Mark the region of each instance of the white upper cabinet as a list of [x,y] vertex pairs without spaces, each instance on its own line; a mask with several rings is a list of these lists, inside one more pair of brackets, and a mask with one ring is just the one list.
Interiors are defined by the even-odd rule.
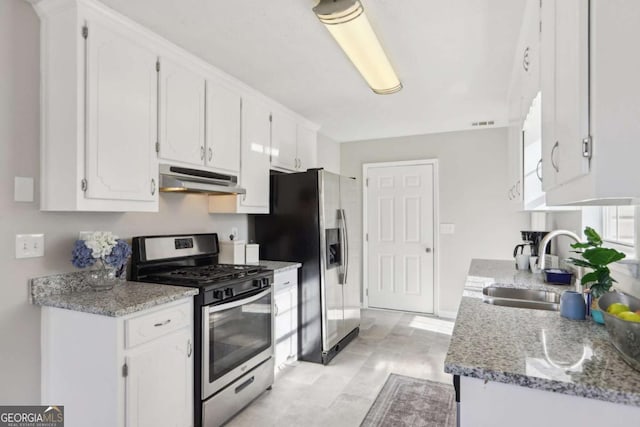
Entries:
[[624,204],[640,197],[640,173],[637,167],[637,160],[640,156],[640,123],[637,119],[640,115],[640,81],[637,77],[637,71],[640,66],[640,57],[631,53],[637,50],[637,42],[640,38],[640,3],[622,0],[602,1],[558,0],[544,0],[542,4],[542,103],[543,185],[547,192],[547,204],[553,205]]
[[241,157],[242,167],[240,177],[240,185],[245,188],[246,194],[240,197],[240,206],[255,213],[269,213],[269,168],[270,160],[269,156],[270,138],[270,111],[267,105],[257,99],[245,97],[242,104],[242,126]]
[[156,88],[157,84],[156,59],[152,52],[134,42],[131,37],[106,23],[92,19],[86,23],[87,64],[86,71],[86,105],[87,137],[85,161],[86,175],[86,186],[85,197],[93,199],[147,201],[152,202],[157,199],[157,168],[155,164],[154,151],[156,135]]
[[269,177],[270,157],[271,113],[269,107],[257,97],[246,96],[242,98],[241,111],[241,155],[240,186],[246,190],[246,194],[240,195],[218,195],[209,197],[209,212],[214,213],[269,213],[270,181]]
[[156,57],[146,40],[126,26],[81,4],[69,3],[65,8],[50,10],[52,3],[42,2],[35,6],[42,20],[41,39],[41,122],[41,209],[57,211],[158,211],[158,174],[155,150],[157,132],[156,69]]
[[220,171],[236,175],[240,173],[241,109],[241,97],[238,93],[213,80],[208,79],[206,89],[206,165]]
[[163,57],[160,57],[160,123],[159,154],[161,159],[186,163],[201,166],[205,164],[205,78],[201,75],[180,64]]
[[277,168],[281,168],[289,170],[294,170],[298,169],[297,143],[297,129],[296,120],[291,115],[274,110],[272,114],[271,154],[271,165]]
[[297,146],[298,170],[303,171],[308,169],[317,167],[317,131],[316,129],[303,124],[298,124],[297,129]]
[[549,190],[589,172],[589,158],[583,154],[583,141],[589,137],[588,37],[589,17],[588,2],[581,0],[545,0],[542,5],[544,59],[542,63],[542,108],[544,113],[543,126],[543,151],[546,155],[544,161],[544,189]]
[[271,167],[287,171],[303,171],[316,166],[316,145],[317,133],[316,129],[298,120],[289,114],[274,110],[272,114],[271,157]]
[[[315,130],[312,124],[237,80],[136,23],[94,0],[42,0],[33,3],[41,21],[41,209],[51,211],[158,211],[158,164],[163,163],[239,176],[240,185],[248,191],[242,197],[222,196],[214,211],[253,213],[269,212],[269,166],[286,171],[296,171],[315,166]],[[269,120],[273,112],[273,130]]]

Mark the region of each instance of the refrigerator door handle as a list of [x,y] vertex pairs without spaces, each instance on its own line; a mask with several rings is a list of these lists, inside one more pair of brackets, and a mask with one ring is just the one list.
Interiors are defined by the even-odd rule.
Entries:
[[348,238],[346,214],[344,209],[339,209],[339,215],[341,222],[341,234],[343,250],[342,252],[343,256],[342,264],[343,272],[340,279],[340,283],[344,285],[347,284],[348,275],[349,245]]

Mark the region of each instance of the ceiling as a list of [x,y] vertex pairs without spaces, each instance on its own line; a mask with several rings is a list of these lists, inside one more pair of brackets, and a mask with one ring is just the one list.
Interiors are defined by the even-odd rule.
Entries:
[[367,14],[404,86],[398,94],[375,96],[311,10],[316,0],[101,0],[107,5],[151,29],[321,126],[320,132],[340,142],[465,129],[471,128],[471,121],[496,120],[496,126],[507,122],[507,91],[525,0],[361,0]]

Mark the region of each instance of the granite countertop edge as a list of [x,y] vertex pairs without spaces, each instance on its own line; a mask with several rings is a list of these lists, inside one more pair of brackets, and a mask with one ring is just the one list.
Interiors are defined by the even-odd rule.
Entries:
[[274,261],[266,260],[260,260],[258,265],[265,267],[274,271],[274,273],[297,269],[302,267],[302,264],[298,262]]
[[599,400],[607,402],[615,403],[633,406],[640,406],[640,395],[636,394],[623,392],[590,385],[569,383],[532,376],[493,370],[478,367],[466,366],[459,364],[445,362],[444,372],[449,374],[463,376],[487,381],[491,381],[534,389]]
[[33,278],[29,282],[29,294],[31,304],[40,306],[58,308],[110,317],[120,317],[145,310],[156,306],[196,295],[200,292],[197,288],[128,281],[123,279],[117,280],[117,284],[111,290],[93,291],[88,283],[86,271],[80,271]]
[[[65,309],[73,311],[81,312],[109,317],[122,317],[142,311],[160,305],[197,295],[200,292],[195,288],[182,288],[183,292],[178,292],[168,295],[164,295],[152,297],[148,300],[114,310],[106,307],[102,307],[98,304],[92,305],[89,303],[82,303],[66,300],[70,293],[52,295],[40,298],[34,298],[33,303],[34,305]],[[133,284],[119,286],[138,286]],[[97,293],[94,291],[83,291],[89,293]],[[155,285],[165,288],[167,285]],[[100,292],[110,292],[108,291],[97,291]],[[145,285],[154,285],[145,283]]]

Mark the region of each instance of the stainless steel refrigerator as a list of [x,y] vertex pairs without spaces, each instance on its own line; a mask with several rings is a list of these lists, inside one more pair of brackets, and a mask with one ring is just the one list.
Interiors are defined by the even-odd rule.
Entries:
[[310,170],[306,172],[287,174],[272,174],[270,180],[270,215],[253,215],[253,234],[260,247],[260,258],[268,260],[295,261],[302,263],[302,267],[299,271],[298,306],[298,358],[302,360],[326,364],[346,345],[358,335],[360,323],[361,275],[359,200],[358,184],[354,178],[345,177],[322,170]]

